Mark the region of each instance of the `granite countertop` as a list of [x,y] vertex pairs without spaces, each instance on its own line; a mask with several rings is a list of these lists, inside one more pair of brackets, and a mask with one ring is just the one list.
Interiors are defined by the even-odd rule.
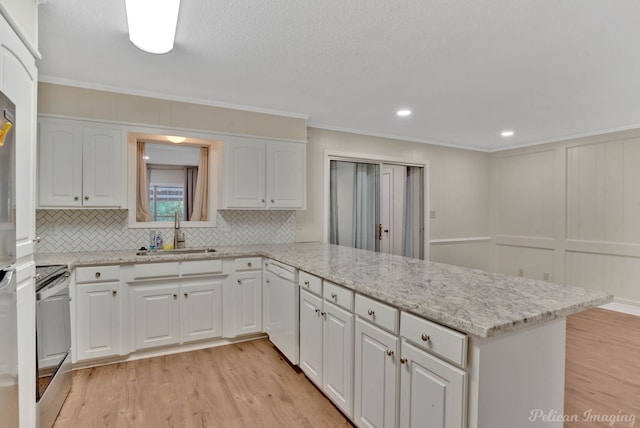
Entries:
[[320,243],[296,243],[292,244],[231,246],[216,247],[216,253],[186,254],[170,254],[137,256],[135,250],[98,252],[36,254],[37,264],[67,264],[72,268],[84,265],[119,264],[181,260],[190,260],[257,255],[271,258],[395,306],[399,308],[465,333],[485,338],[528,327],[545,321],[579,312],[612,301],[612,295],[570,286],[563,286],[547,282],[425,261]]

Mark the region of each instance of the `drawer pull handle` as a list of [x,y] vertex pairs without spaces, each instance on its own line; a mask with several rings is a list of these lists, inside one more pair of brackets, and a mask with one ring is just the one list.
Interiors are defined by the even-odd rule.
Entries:
[[96,272],[95,274],[95,278],[99,278],[101,277],[101,273],[100,272]]
[[309,287],[310,284],[308,280],[306,280],[305,282],[304,280],[304,285],[308,287]]
[[248,262],[247,265],[248,267],[252,267],[252,263],[250,262]]
[[421,339],[426,342],[430,341],[430,336],[425,333],[424,332],[421,336]]
[[117,296],[117,290],[112,290],[112,296],[115,296],[113,297]]
[[331,293],[331,298],[334,298],[332,299],[337,300],[337,294],[335,293]]
[[387,356],[392,356],[394,355],[394,351],[390,349],[386,349],[388,350],[386,352]]
[[367,312],[369,316],[373,316],[375,315],[375,311],[373,309],[369,309],[368,312]]
[[408,359],[406,358],[401,358],[400,361],[401,364],[406,364],[408,361]]

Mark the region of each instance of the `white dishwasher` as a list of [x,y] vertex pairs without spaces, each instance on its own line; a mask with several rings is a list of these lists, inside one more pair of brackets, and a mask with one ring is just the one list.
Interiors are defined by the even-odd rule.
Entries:
[[299,301],[298,270],[292,267],[273,260],[267,259],[265,263],[264,312],[264,325],[270,340],[285,356],[294,365],[299,365]]

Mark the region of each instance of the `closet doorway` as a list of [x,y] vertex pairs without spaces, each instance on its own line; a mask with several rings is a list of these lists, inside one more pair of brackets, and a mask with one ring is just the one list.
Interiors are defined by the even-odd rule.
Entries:
[[328,156],[328,221],[325,221],[328,243],[428,260],[428,224],[425,216],[428,201],[426,195],[428,165],[405,163],[399,161],[377,160],[346,157]]

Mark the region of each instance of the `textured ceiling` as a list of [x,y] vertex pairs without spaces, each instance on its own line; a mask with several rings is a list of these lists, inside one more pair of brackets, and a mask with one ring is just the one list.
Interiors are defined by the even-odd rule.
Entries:
[[[182,0],[174,51],[158,56],[140,52],[128,40],[124,0],[52,0],[40,6],[40,80],[219,105],[241,106],[255,110],[309,115],[309,125],[485,150],[513,147],[640,126],[640,24],[640,0],[566,0],[315,0]],[[410,118],[396,118],[395,111],[403,106],[415,111]],[[501,129],[513,129],[516,134],[510,138],[500,137]]]

